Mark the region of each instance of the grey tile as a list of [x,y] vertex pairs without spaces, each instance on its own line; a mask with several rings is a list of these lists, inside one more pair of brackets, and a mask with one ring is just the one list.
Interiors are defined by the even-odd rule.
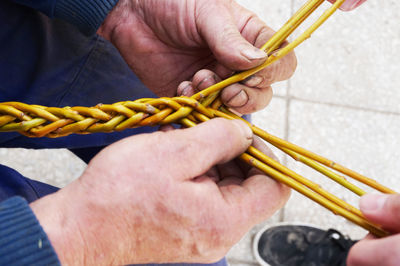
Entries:
[[[397,14],[400,9],[400,1],[388,0],[386,1],[368,1],[360,8],[352,12],[338,12],[309,39],[296,50],[298,58],[298,68],[292,80],[290,94],[297,98],[321,102],[332,103],[393,112],[400,112],[400,96],[398,89],[400,82],[400,53],[400,25],[397,18]],[[296,7],[305,1],[295,0]]]
[[285,126],[286,108],[286,100],[281,98],[274,97],[268,107],[252,115],[252,120],[253,124],[261,128],[266,130],[271,133],[282,137],[285,133],[285,129],[284,124]]
[[[294,143],[320,154],[376,180],[399,191],[400,186],[398,157],[400,157],[400,143],[398,139],[400,132],[400,116],[324,105],[297,101],[293,101],[290,108],[290,128],[289,140]],[[294,193],[285,209],[285,221],[298,221],[316,224],[324,228],[333,227],[341,230],[354,237],[361,237],[365,232],[357,227],[334,215],[298,193]],[[334,194],[358,207],[358,197],[347,191],[340,186],[312,170],[290,159],[287,166],[311,179]]]
[[291,13],[291,1],[271,0],[237,0],[238,3],[257,14],[263,21],[265,21],[268,26],[277,31],[290,17]]
[[53,149],[51,150],[47,149],[39,150],[17,149],[4,149],[3,147],[0,151],[0,163],[16,170],[26,177],[46,183],[59,187],[63,187],[80,176],[86,166],[87,165],[69,151],[64,149]]
[[[274,97],[271,102],[269,106],[263,110],[258,112],[253,115],[252,120],[253,124],[262,129],[270,133],[279,137],[284,138],[285,136],[286,109],[286,100],[278,97]],[[274,147],[272,145],[272,149],[282,163],[284,161],[284,157],[282,153]]]
[[290,84],[289,81],[283,81],[279,82],[272,84],[272,87],[274,95],[282,97],[286,97],[287,95]]

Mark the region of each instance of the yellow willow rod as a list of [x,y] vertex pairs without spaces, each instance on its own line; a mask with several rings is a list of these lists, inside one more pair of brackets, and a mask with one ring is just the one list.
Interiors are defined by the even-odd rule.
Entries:
[[335,214],[339,215],[356,224],[364,228],[375,235],[379,237],[383,237],[389,235],[389,233],[374,225],[369,222],[363,218],[356,215],[345,209],[326,199],[322,196],[310,190],[304,186],[293,179],[289,179],[284,175],[271,167],[267,166],[260,161],[253,157],[248,154],[244,153],[239,158],[250,164],[250,165],[259,169],[268,175],[272,177],[278,181],[292,188],[333,212]]
[[266,51],[268,55],[281,45],[290,35],[292,33],[297,29],[299,25],[307,19],[325,0],[310,0],[294,14],[268,42],[261,47],[261,51],[262,50]]
[[362,214],[360,210],[351,205],[325,190],[321,188],[321,186],[313,182],[291,170],[263,153],[251,145],[248,149],[248,153],[264,163],[272,167],[278,171],[294,179],[300,183],[306,186],[315,192],[319,194],[327,199],[361,217],[365,218],[363,214]]
[[253,132],[257,135],[261,137],[268,142],[278,147],[283,147],[296,152],[302,155],[320,163],[324,165],[340,172],[356,180],[376,189],[384,193],[392,194],[396,194],[398,193],[380,184],[374,180],[364,176],[358,173],[328,159],[322,156],[316,154],[301,147],[274,136],[255,126],[252,126]]
[[314,169],[319,172],[328,177],[359,196],[362,196],[366,194],[366,192],[359,188],[355,185],[346,180],[345,178],[324,167],[316,162],[293,151],[286,148],[281,147],[280,149],[287,154],[297,161],[299,161]]

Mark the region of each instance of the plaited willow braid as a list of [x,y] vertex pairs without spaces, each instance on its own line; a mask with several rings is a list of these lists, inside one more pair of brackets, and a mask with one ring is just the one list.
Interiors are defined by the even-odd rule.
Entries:
[[141,99],[134,101],[129,101],[112,104],[99,104],[93,107],[47,107],[35,105],[29,105],[17,102],[8,102],[0,103],[0,112],[4,114],[0,118],[0,132],[15,131],[30,137],[48,137],[52,138],[66,136],[73,133],[80,134],[86,134],[100,132],[106,132],[121,131],[130,128],[142,126],[150,126],[174,123],[184,118],[188,117],[195,122],[200,122],[193,116],[192,111],[195,110],[197,114],[201,114],[213,119],[214,115],[210,108],[205,107],[195,100],[187,97],[176,97],[174,98]]
[[[260,66],[250,70],[239,73],[208,88],[190,97],[183,97],[148,99],[120,102],[113,104],[99,104],[94,107],[49,107],[13,102],[0,103],[0,132],[17,131],[24,135],[31,137],[57,137],[66,136],[73,133],[80,134],[120,131],[129,128],[152,125],[160,125],[174,123],[179,123],[186,127],[191,127],[215,117],[223,117],[227,119],[241,119],[224,107],[218,97],[220,91],[227,86],[243,80],[270,65],[290,52],[307,38],[331,15],[336,11],[345,0],[338,0],[308,29],[290,44],[276,51],[291,33],[312,13],[322,4],[325,0],[310,0],[261,48],[269,54],[268,60]],[[385,236],[389,234],[379,226],[366,220],[361,211],[332,194],[326,191],[316,184],[275,161],[251,145],[247,151],[240,156],[242,160],[259,169],[276,180],[285,184],[311,199],[324,207],[364,228],[377,236]],[[295,159],[311,167],[360,196],[366,194],[363,190],[352,184],[340,175],[327,167],[348,176],[384,193],[396,193],[396,192],[366,177],[330,160],[272,135],[253,125],[248,124],[256,135],[280,149]]]

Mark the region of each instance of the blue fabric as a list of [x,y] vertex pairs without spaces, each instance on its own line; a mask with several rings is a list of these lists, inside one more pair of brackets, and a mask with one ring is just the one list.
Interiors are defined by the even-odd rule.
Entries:
[[[46,16],[27,7],[8,1],[0,1],[0,59],[0,102],[9,101],[18,101],[49,106],[91,106],[101,103],[113,103],[119,101],[142,98],[155,97],[153,93],[145,87],[132,72],[112,45],[98,36],[94,35],[88,37],[71,24],[56,19],[51,20]],[[0,147],[47,148],[68,148],[87,162],[104,147],[120,139],[133,134],[152,132],[158,128],[144,127],[116,133],[83,135],[75,135],[54,139],[43,138],[37,139],[28,138],[15,133],[0,133]],[[31,202],[45,195],[55,192],[57,188],[35,181],[27,179],[12,169],[0,165],[0,202],[13,196],[18,195]],[[213,265],[225,266],[227,261],[223,260]],[[166,264],[170,265],[189,265],[187,264]],[[27,3],[31,1],[18,0]],[[33,4],[41,1],[32,1]]]
[[0,165],[0,202],[1,202],[16,195],[20,196],[30,203],[43,196],[56,192],[59,189],[52,186],[26,178],[16,171],[6,166]]
[[46,235],[26,201],[20,197],[13,197],[0,203],[0,265],[61,265]]
[[62,19],[76,26],[84,33],[89,35],[95,33],[108,14],[116,4],[118,0],[89,0],[84,1],[80,0],[58,0],[54,12],[54,16],[57,18]]
[[61,19],[70,23],[76,26],[84,33],[89,35],[95,33],[108,14],[119,0],[80,0],[9,0],[11,1],[40,11],[49,17]]

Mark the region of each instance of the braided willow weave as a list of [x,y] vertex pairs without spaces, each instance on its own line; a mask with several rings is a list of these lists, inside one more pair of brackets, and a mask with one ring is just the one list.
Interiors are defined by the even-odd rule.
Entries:
[[[190,97],[159,98],[153,99],[141,99],[110,104],[99,104],[93,107],[48,107],[36,105],[30,105],[18,102],[8,102],[0,103],[0,132],[6,132],[17,131],[28,137],[48,137],[52,138],[66,136],[70,134],[87,134],[99,132],[108,132],[121,131],[129,128],[177,123],[189,128],[216,117],[222,117],[228,119],[241,119],[223,106],[218,96],[220,91],[227,86],[245,79],[275,62],[290,52],[307,38],[331,15],[343,4],[344,0],[339,0],[330,8],[309,28],[291,43],[281,49],[277,50],[292,32],[312,13],[322,4],[325,0],[309,0],[262,48],[269,56],[265,63],[253,69],[236,74]],[[271,177],[294,189],[335,213],[366,229],[377,236],[385,236],[389,234],[379,226],[368,221],[358,209],[326,191],[316,184],[275,161],[251,145],[247,151],[239,156],[242,160],[259,169]],[[243,120],[249,125],[255,134],[297,160],[309,166],[340,184],[361,197],[365,192],[342,177],[338,172],[363,183],[383,193],[395,193],[394,191],[379,184],[375,181],[359,174],[332,161],[272,135],[253,125]]]

